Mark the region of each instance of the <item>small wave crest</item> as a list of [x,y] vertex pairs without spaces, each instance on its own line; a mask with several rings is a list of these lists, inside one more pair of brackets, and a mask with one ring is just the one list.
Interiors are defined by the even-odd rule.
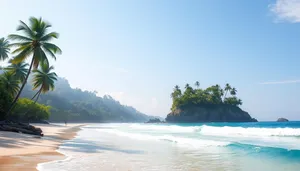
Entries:
[[200,126],[198,132],[202,134],[203,135],[225,136],[245,136],[243,137],[252,136],[271,136],[290,137],[299,137],[300,135],[300,129],[298,128],[263,128],[251,127],[247,128],[239,127],[228,127],[230,126],[218,127],[210,126],[202,125],[204,126]]
[[221,141],[209,140],[199,139],[187,138],[179,137],[171,135],[162,135],[158,136],[146,134],[137,133],[133,133],[123,132],[118,130],[104,129],[98,129],[99,132],[103,132],[115,134],[119,136],[123,136],[128,137],[133,139],[142,140],[146,140],[162,141],[166,141],[178,144],[179,145],[191,147],[196,148],[206,147],[213,146],[226,146],[230,144],[230,142]]
[[148,125],[134,124],[130,126],[132,129],[136,129],[146,131],[157,131],[169,133],[198,133],[203,135],[224,136],[245,136],[243,137],[252,136],[271,136],[292,137],[300,137],[300,128],[270,128],[248,127],[249,128],[241,127],[235,127],[225,126],[221,127],[204,125],[200,126],[188,126],[166,125]]

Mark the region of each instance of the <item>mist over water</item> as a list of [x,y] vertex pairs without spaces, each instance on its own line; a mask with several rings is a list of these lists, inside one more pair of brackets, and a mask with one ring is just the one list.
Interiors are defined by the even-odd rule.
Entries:
[[257,123],[239,123],[185,124],[94,124],[83,127],[76,138],[66,142],[58,149],[62,153],[69,157],[62,161],[56,161],[39,165],[38,169],[43,171],[54,170],[60,171],[65,170],[135,170],[151,171],[158,170],[213,170],[224,170],[228,171],[237,170],[247,171],[254,170],[267,170],[278,171],[285,170],[294,171],[299,170],[300,166],[300,122],[279,123],[271,122],[261,122]]

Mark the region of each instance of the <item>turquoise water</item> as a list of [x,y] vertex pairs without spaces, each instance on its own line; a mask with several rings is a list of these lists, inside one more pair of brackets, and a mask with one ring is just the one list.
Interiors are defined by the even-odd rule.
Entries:
[[300,167],[300,122],[286,122],[282,123],[274,122],[260,122],[256,123],[216,123],[204,124],[200,123],[196,124],[95,124],[84,126],[75,139],[65,142],[59,149],[59,151],[69,157],[66,160],[47,163],[38,165],[38,170],[108,170],[159,171],[184,170],[240,171],[250,171],[254,170],[259,171],[279,171],[283,170],[288,171],[298,171]]

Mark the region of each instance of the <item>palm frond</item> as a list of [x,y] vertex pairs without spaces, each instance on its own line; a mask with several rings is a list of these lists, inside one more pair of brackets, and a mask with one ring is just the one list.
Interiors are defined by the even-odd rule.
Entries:
[[17,31],[22,31],[29,37],[34,38],[35,36],[34,32],[22,21],[20,19],[20,24],[17,28]]
[[11,62],[15,64],[25,61],[26,58],[32,54],[32,47],[29,46],[27,47],[12,59]]
[[7,46],[11,47],[16,47],[27,46],[31,44],[33,42],[30,41],[26,41],[28,42],[24,42],[12,43]]
[[51,24],[47,23],[49,22],[43,21],[41,17],[39,19],[34,17],[30,17],[29,22],[30,20],[30,26],[32,30],[36,32],[36,37],[39,39],[45,35],[47,31],[47,28],[51,27]]
[[19,53],[23,51],[27,48],[31,46],[30,44],[28,45],[29,44],[22,46],[21,46],[15,49],[12,53],[12,54]]
[[9,93],[13,96],[18,93],[20,86],[19,88],[19,83],[20,83],[18,79],[16,79],[16,77],[12,74],[8,72],[4,72],[4,73],[1,80],[4,87]]
[[54,53],[55,55],[56,53],[61,54],[62,53],[61,49],[57,46],[51,43],[43,43],[43,47],[44,47],[48,49]]
[[33,89],[41,88],[42,93],[45,93],[49,91],[54,89],[54,83],[57,79],[57,76],[55,72],[49,72],[55,68],[52,66],[49,67],[49,66],[50,65],[41,63],[40,69],[37,69],[33,70],[34,75],[33,84]]
[[4,60],[8,58],[8,54],[10,50],[9,48],[9,44],[8,40],[7,40],[3,38],[1,38],[0,41],[0,60]]
[[56,56],[52,51],[47,48],[43,46],[44,47],[42,47],[46,54],[50,55],[54,60],[56,60]]
[[14,77],[15,75],[16,79],[20,80],[22,82],[25,80],[26,76],[26,75],[28,72],[28,64],[23,62],[16,64],[12,64],[5,68],[4,69],[6,72],[11,73]]
[[7,36],[9,37],[8,38],[11,40],[17,40],[22,42],[23,41],[32,41],[34,40],[28,37],[15,34],[11,34]]
[[38,66],[38,64],[47,63],[45,64],[49,65],[49,62],[47,57],[45,53],[41,47],[40,47],[36,49],[35,53],[35,57],[38,61],[37,65],[34,65],[36,69]]
[[50,41],[54,38],[56,38],[56,40],[59,36],[60,35],[56,32],[53,32],[49,33],[44,36],[39,40],[42,41],[46,41],[44,42]]

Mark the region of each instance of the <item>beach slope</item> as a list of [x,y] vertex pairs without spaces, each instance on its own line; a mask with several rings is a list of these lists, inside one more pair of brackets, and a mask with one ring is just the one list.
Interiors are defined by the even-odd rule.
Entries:
[[36,170],[37,164],[54,160],[62,159],[65,157],[56,151],[59,145],[65,140],[72,139],[80,129],[81,124],[71,124],[67,126],[57,125],[48,125],[36,124],[33,126],[40,127],[43,131],[45,137],[40,137],[31,135],[9,132],[4,132],[0,131],[0,171],[4,171],[8,170],[13,171],[29,171]]

